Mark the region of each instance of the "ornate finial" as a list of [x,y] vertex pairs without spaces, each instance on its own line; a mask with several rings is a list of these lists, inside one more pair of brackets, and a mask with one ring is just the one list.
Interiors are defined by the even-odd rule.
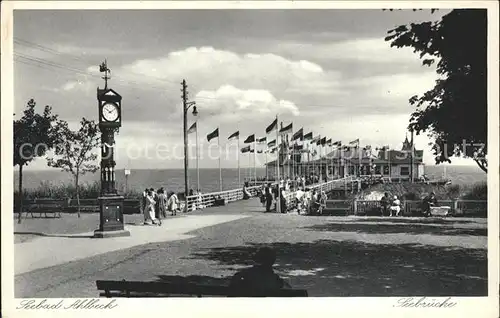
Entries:
[[107,82],[111,77],[108,75],[112,72],[111,71],[107,66],[107,61],[105,58],[105,61],[99,65],[99,71],[105,73],[104,77],[101,78],[105,80],[105,88],[103,89],[107,89]]

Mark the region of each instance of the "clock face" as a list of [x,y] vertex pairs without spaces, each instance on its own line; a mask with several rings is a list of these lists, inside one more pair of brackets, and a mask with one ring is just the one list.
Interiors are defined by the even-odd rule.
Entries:
[[109,104],[105,104],[102,108],[102,114],[103,118],[107,121],[115,121],[118,117],[118,108],[115,104],[107,103]]

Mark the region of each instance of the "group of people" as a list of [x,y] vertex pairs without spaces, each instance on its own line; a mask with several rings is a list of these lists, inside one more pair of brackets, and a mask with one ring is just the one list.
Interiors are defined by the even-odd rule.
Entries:
[[323,210],[326,206],[327,196],[325,191],[318,191],[315,189],[304,188],[306,189],[299,188],[295,194],[294,203],[298,213],[300,214],[313,215],[323,215]]
[[[381,212],[382,216],[401,216],[403,212],[401,208],[401,202],[395,194],[392,199],[387,191],[380,201],[381,208]],[[437,206],[437,199],[435,194],[433,191],[422,200],[422,215],[427,217],[431,215],[431,207]]]
[[[280,213],[286,213],[292,210],[297,209],[298,214],[321,214],[326,204],[327,197],[325,192],[323,191],[312,190],[306,187],[306,178],[298,176],[296,180],[293,181],[288,178],[280,180],[281,181],[273,186],[270,182],[266,185],[262,185],[258,194],[260,201],[265,208],[266,213],[267,212],[277,211],[278,201],[280,205]],[[244,186],[243,192],[245,200],[251,196]],[[295,191],[295,196],[289,200],[287,200],[287,194],[292,191]]]
[[155,191],[152,187],[143,191],[142,195],[141,206],[141,210],[144,216],[144,225],[161,225],[162,221],[161,220],[166,218],[168,213],[172,216],[176,215],[180,207],[179,199],[176,193],[172,191],[167,193],[163,188],[161,188]]
[[381,197],[380,204],[382,209],[381,214],[382,212],[382,216],[398,216],[402,215],[401,204],[401,203],[397,195],[394,195],[392,199],[389,194],[389,193],[386,192],[382,198]]

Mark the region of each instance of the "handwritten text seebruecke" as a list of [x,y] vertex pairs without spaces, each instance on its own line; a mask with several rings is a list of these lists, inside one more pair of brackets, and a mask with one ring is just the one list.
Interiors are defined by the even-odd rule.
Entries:
[[34,310],[45,309],[103,309],[112,309],[119,305],[116,304],[114,299],[110,300],[92,299],[63,300],[55,301],[51,301],[47,299],[40,300],[22,300],[19,305],[16,309]]
[[394,305],[394,307],[411,308],[449,308],[453,307],[457,305],[457,303],[452,301],[450,297],[443,299],[438,299],[423,297],[415,298],[409,297],[407,298],[401,298],[397,300],[397,304]]

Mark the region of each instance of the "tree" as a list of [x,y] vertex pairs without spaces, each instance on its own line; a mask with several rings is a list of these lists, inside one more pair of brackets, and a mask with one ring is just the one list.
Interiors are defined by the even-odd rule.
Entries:
[[18,120],[13,120],[13,162],[14,166],[19,166],[19,172],[18,207],[18,223],[21,223],[23,207],[23,193],[22,189],[23,173],[23,167],[28,164],[34,159],[45,155],[48,150],[52,149],[56,140],[55,125],[57,121],[57,115],[52,115],[52,110],[50,106],[45,106],[43,113],[41,114],[35,112],[36,102],[31,98],[27,104],[22,117]]
[[55,157],[47,159],[48,165],[55,168],[59,168],[63,171],[71,173],[73,177],[76,191],[78,217],[80,217],[79,179],[88,172],[95,173],[100,167],[94,163],[97,158],[97,154],[92,151],[99,145],[99,129],[97,124],[93,121],[82,118],[79,129],[73,132],[68,126],[68,123],[64,121],[59,122],[56,128],[58,135],[58,145],[55,149]]
[[439,77],[434,87],[420,96],[416,95],[409,99],[410,104],[416,107],[410,118],[409,129],[415,131],[417,135],[421,132],[425,132],[434,140],[433,153],[437,164],[443,162],[451,162],[450,156],[460,156],[472,158],[483,171],[487,172],[487,11],[483,9],[458,9],[446,14],[439,21],[405,24],[389,31],[385,40],[391,42],[391,47],[411,47],[419,56],[424,66],[436,65],[436,71]]

